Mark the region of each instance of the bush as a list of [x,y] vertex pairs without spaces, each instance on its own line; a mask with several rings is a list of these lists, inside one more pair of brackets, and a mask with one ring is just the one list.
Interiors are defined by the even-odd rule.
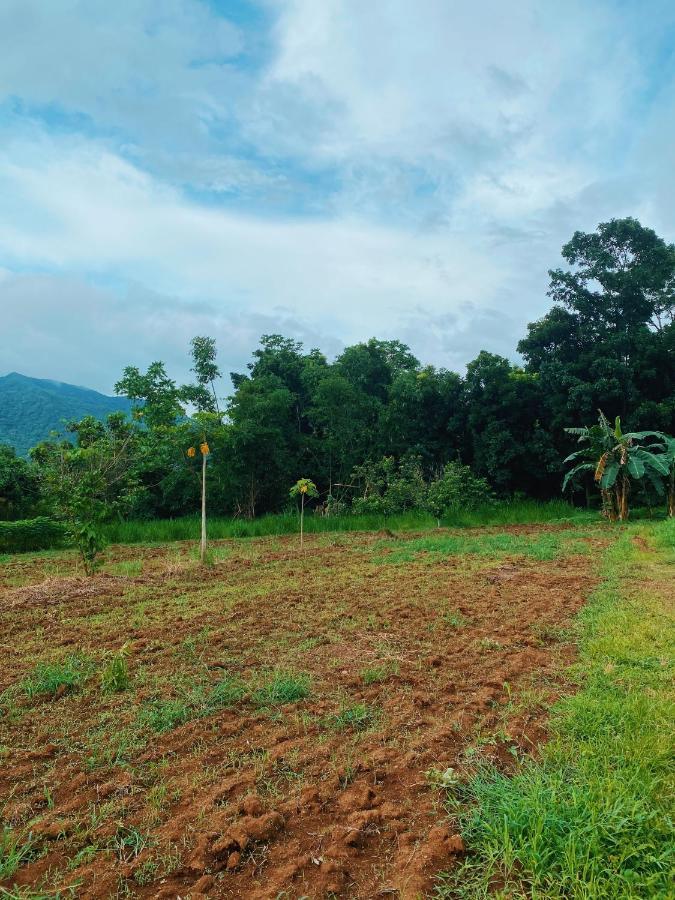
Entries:
[[429,485],[426,501],[427,508],[439,520],[449,512],[460,509],[474,509],[491,504],[494,500],[490,487],[485,479],[475,476],[470,468],[457,462],[451,462],[446,465],[441,475]]
[[7,552],[11,553],[37,551],[62,546],[66,540],[66,529],[62,524],[42,515],[32,519],[9,522],[0,521],[0,552]]

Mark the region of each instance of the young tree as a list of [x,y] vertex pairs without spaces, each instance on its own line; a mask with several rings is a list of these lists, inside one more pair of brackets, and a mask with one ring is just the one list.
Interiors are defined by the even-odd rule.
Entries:
[[57,442],[44,442],[32,450],[32,457],[38,468],[43,490],[52,507],[54,516],[66,523],[70,534],[80,553],[86,573],[91,576],[95,572],[104,543],[101,525],[115,515],[120,515],[129,508],[138,486],[133,454],[136,434],[133,427],[122,413],[114,413],[103,423],[90,416],[68,426],[68,430],[76,436],[76,444],[64,440]]
[[475,476],[469,467],[457,462],[450,462],[445,466],[441,475],[432,481],[428,488],[426,503],[427,508],[437,520],[439,528],[441,517],[451,510],[468,509],[489,504],[495,500],[489,485],[485,479]]
[[613,429],[604,414],[600,411],[598,424],[590,427],[568,428],[567,432],[578,437],[578,441],[589,445],[569,455],[564,461],[577,463],[566,475],[563,484],[563,492],[571,479],[586,471],[594,471],[594,479],[600,488],[604,514],[612,521],[626,521],[629,511],[628,504],[631,482],[646,478],[658,492],[663,494],[663,477],[668,475],[669,469],[666,453],[666,438],[662,433],[653,431],[622,433],[620,417],[616,417]]
[[196,375],[196,383],[191,385],[185,385],[180,389],[181,399],[192,404],[201,412],[210,412],[219,414],[220,410],[216,393],[215,382],[222,374],[216,362],[217,349],[215,339],[205,336],[195,336],[190,342],[193,364],[191,371]]
[[304,515],[305,497],[312,497],[314,498],[319,496],[316,486],[310,479],[305,478],[301,478],[290,488],[290,496],[295,497],[300,496],[301,500],[300,525],[300,546],[303,550],[304,528]]

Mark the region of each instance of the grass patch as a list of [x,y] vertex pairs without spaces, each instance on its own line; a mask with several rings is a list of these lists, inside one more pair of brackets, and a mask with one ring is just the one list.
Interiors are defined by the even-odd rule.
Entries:
[[392,676],[399,674],[399,665],[395,662],[390,662],[367,668],[361,672],[361,677],[365,685],[370,685],[385,681]]
[[8,879],[14,875],[18,868],[29,860],[33,853],[33,843],[30,835],[25,839],[21,839],[9,826],[4,826],[0,832],[0,880]]
[[309,696],[311,691],[311,683],[308,675],[285,672],[275,672],[271,679],[252,692],[251,698],[255,705],[260,707],[279,706],[299,701]]
[[362,731],[376,724],[378,717],[377,711],[372,707],[364,703],[357,704],[343,707],[340,712],[332,716],[327,717],[325,723],[328,728],[338,731],[349,729],[356,731]]
[[171,730],[185,723],[195,717],[196,712],[193,703],[182,699],[160,699],[153,701],[139,712],[139,725],[149,728],[157,733],[163,733]]
[[[561,500],[542,502],[530,500],[500,502],[472,510],[455,510],[441,520],[442,525],[456,527],[474,527],[484,525],[528,524],[570,521],[588,521],[597,518],[597,513],[578,509]],[[435,528],[437,523],[433,517],[421,511],[410,512],[388,516],[376,515],[347,515],[327,517],[309,515],[305,517],[305,533],[320,533],[362,531],[375,531],[385,528],[399,531]],[[104,528],[108,542],[125,544],[166,542],[180,540],[199,540],[200,518],[191,516],[164,520],[136,520],[111,523]],[[218,517],[209,518],[209,540],[289,535],[298,533],[300,516],[296,513],[266,514],[253,520]]]
[[[588,900],[670,896],[673,848],[670,816],[672,812],[671,727],[675,710],[672,688],[673,629],[665,611],[674,555],[672,524],[639,528],[646,537],[653,535],[661,553],[638,553],[631,540],[631,531],[625,530],[604,556],[603,579],[580,618],[581,634],[580,691],[556,705],[551,722],[552,740],[543,747],[540,761],[525,761],[511,779],[491,768],[480,770],[465,788],[470,807],[454,805],[470,855],[464,864],[441,879],[436,897],[582,898]],[[644,577],[653,579],[655,588],[651,593]]]
[[91,662],[83,656],[73,655],[62,661],[38,664],[31,675],[26,678],[23,683],[24,690],[29,699],[42,695],[61,695],[78,689],[90,675],[93,669]]
[[104,692],[109,693],[118,693],[127,690],[130,685],[130,678],[127,659],[127,648],[126,645],[109,658],[101,673],[101,687]]
[[221,679],[212,689],[206,699],[205,706],[206,710],[210,712],[222,708],[227,708],[241,701],[247,694],[247,686],[242,680],[232,676],[224,675]]
[[439,556],[472,555],[496,558],[503,556],[521,556],[543,561],[547,561],[572,552],[586,552],[587,544],[576,539],[576,533],[562,531],[532,535],[522,535],[503,533],[473,534],[433,534],[401,543],[384,541],[377,545],[379,549],[388,548],[391,552],[378,558],[377,562],[399,564],[423,560],[426,555],[431,563],[437,562]]

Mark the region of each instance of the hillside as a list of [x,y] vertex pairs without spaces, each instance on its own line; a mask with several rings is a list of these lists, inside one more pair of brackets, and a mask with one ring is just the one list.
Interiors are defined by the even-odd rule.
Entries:
[[85,414],[101,418],[114,411],[128,411],[131,403],[125,398],[107,396],[93,390],[55,381],[32,378],[16,373],[11,373],[0,378],[0,443],[8,443],[14,447],[19,455],[26,455],[29,449],[48,436],[52,430],[62,431],[65,422],[81,419]]

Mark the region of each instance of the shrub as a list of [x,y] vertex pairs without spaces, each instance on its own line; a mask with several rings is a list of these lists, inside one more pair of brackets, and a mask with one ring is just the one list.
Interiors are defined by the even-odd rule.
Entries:
[[474,509],[495,502],[490,487],[485,479],[475,476],[470,468],[457,462],[451,462],[446,465],[441,475],[429,485],[426,501],[427,508],[438,520],[450,511],[460,509]]
[[44,516],[31,519],[8,522],[0,521],[0,552],[7,552],[11,553],[37,551],[62,546],[66,539],[66,529],[62,524]]

